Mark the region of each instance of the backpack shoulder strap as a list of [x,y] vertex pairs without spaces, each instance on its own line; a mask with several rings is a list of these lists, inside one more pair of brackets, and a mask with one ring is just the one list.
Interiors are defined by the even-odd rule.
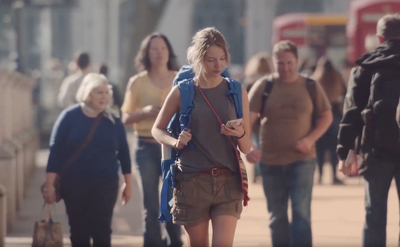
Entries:
[[317,94],[316,82],[310,78],[308,76],[306,79],[306,86],[308,91],[310,95],[311,100],[313,105],[312,120],[312,126],[314,127],[316,126],[317,118],[316,100],[316,92]]
[[262,95],[261,103],[261,107],[260,114],[262,114],[265,108],[265,103],[266,103],[270,93],[271,93],[273,86],[274,81],[273,80],[273,76],[271,75],[269,75],[265,77],[264,81],[266,85],[265,84],[265,89]]
[[228,77],[225,77],[225,80],[227,80],[229,87],[229,89],[226,94],[227,96],[228,97],[233,100],[235,107],[237,118],[239,119],[243,117],[242,98],[242,88],[241,83],[232,79]]
[[182,66],[176,75],[173,82],[173,86],[178,85],[180,81],[182,81],[186,79],[188,80],[194,77],[195,76],[191,65],[185,65],[183,66]]
[[180,116],[179,120],[181,131],[186,130],[189,126],[191,122],[191,118],[190,113],[191,111],[194,107],[193,101],[194,97],[194,86],[193,79],[186,79],[184,80],[179,82],[178,87],[180,91]]

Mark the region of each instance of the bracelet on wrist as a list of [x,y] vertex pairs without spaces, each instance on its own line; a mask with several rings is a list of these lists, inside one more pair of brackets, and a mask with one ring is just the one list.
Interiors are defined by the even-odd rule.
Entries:
[[244,132],[240,137],[236,137],[236,139],[240,139],[244,137],[246,133],[245,130]]

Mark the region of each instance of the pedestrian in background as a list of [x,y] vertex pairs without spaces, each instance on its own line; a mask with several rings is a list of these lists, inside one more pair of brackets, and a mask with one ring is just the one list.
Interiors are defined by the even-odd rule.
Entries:
[[[126,91],[123,105],[121,109],[123,122],[127,125],[132,125],[138,139],[135,153],[137,165],[141,179],[141,185],[145,218],[144,246],[154,247],[165,246],[165,240],[162,239],[160,225],[158,221],[159,211],[159,185],[161,174],[161,146],[153,137],[151,133],[151,129],[168,93],[170,92],[175,75],[178,68],[175,55],[171,45],[166,36],[158,33],[154,33],[147,36],[142,42],[136,57],[136,67],[139,73],[130,78]],[[173,225],[170,221],[165,225],[171,241],[171,246],[182,246],[181,235],[181,226]]]
[[320,184],[322,183],[323,171],[323,166],[325,162],[325,154],[328,153],[330,158],[330,162],[332,167],[332,183],[335,185],[340,185],[344,183],[337,178],[337,166],[339,160],[336,153],[338,129],[339,129],[339,124],[342,117],[343,102],[345,93],[345,84],[341,75],[334,67],[331,61],[325,57],[321,57],[317,63],[316,69],[312,76],[313,79],[321,85],[331,105],[333,117],[333,120],[331,125],[325,133],[316,143],[316,152],[319,171],[319,178],[318,180]]
[[[316,164],[315,157],[315,142],[321,137],[331,124],[332,120],[332,115],[329,102],[321,86],[316,82],[300,75],[297,69],[298,61],[297,47],[291,41],[281,41],[273,46],[273,62],[276,73],[257,81],[251,89],[249,94],[250,104],[250,123],[254,124],[260,116],[261,121],[260,132],[261,160],[260,169],[270,217],[270,226],[273,246],[312,246],[311,209],[311,204],[314,173]],[[289,197],[292,203],[292,220],[289,224],[288,211]],[[274,86],[269,89],[269,98],[263,101],[263,96],[268,84]]]
[[264,51],[256,54],[251,57],[247,62],[245,66],[244,73],[245,77],[243,82],[243,86],[245,87],[247,92],[249,92],[251,88],[258,79],[273,72],[272,61],[270,56],[268,52]]
[[86,74],[91,71],[90,62],[90,58],[88,53],[82,52],[83,53],[78,53],[75,60],[77,67],[75,71],[72,75],[67,76],[63,81],[60,87],[60,90],[58,96],[58,105],[64,109],[77,103],[76,99],[76,95],[82,81]]
[[[122,96],[118,88],[118,86],[116,83],[109,81],[110,84],[112,88],[112,100],[113,109],[119,111],[122,106],[123,101]],[[98,73],[103,74],[107,79],[108,77],[108,68],[107,64],[103,63],[99,65],[98,69]]]
[[95,73],[90,73],[84,77],[76,96],[77,104],[65,109],[60,115],[53,128],[50,143],[50,153],[46,170],[46,179],[43,197],[47,203],[53,203],[56,199],[54,183],[58,173],[60,177],[60,193],[66,207],[70,228],[70,236],[72,247],[89,247],[92,238],[94,247],[100,247],[111,246],[111,237],[112,231],[111,227],[113,210],[117,200],[119,185],[119,171],[121,167],[125,182],[122,197],[123,203],[127,203],[131,199],[132,191],[131,161],[124,127],[117,113],[110,108],[111,88],[106,78],[102,75]]
[[[245,87],[247,92],[249,92],[251,88],[257,80],[269,74],[273,73],[273,70],[271,58],[268,52],[264,51],[265,52],[260,52],[254,55],[247,61],[244,72],[245,76],[243,83],[244,88]],[[252,138],[253,142],[259,150],[259,139],[260,121],[256,121],[252,128],[253,133]],[[253,170],[253,183],[255,183],[257,179],[260,175],[260,164],[255,164]]]

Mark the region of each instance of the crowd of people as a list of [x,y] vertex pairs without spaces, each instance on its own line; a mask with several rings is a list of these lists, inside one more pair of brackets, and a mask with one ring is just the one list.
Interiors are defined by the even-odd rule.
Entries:
[[[89,55],[83,52],[76,57],[76,71],[64,79],[58,98],[60,106],[65,108],[54,125],[50,142],[50,153],[43,196],[47,203],[55,203],[58,192],[65,203],[70,227],[72,247],[94,246],[111,246],[111,220],[119,189],[119,170],[123,173],[124,182],[121,190],[123,202],[128,203],[132,194],[131,159],[124,125],[132,126],[137,138],[134,163],[139,170],[145,215],[144,246],[167,246],[167,242],[162,236],[158,219],[160,208],[159,182],[161,174],[162,145],[171,147],[179,154],[173,172],[173,198],[170,202],[172,221],[165,223],[171,246],[182,246],[181,225],[189,236],[190,246],[209,246],[209,224],[212,226],[212,246],[232,246],[237,222],[248,200],[247,177],[240,154],[255,168],[253,181],[261,177],[270,217],[269,224],[271,231],[272,246],[312,246],[311,207],[315,168],[319,173],[318,183],[322,183],[323,169],[327,154],[332,168],[332,183],[337,186],[345,183],[337,177],[337,170],[350,175],[349,168],[358,165],[345,160],[354,153],[365,158],[365,162],[358,164],[359,174],[364,177],[366,189],[366,213],[363,246],[386,246],[386,218],[388,190],[394,176],[400,192],[400,149],[399,132],[400,104],[398,108],[400,89],[400,14],[390,14],[381,18],[377,25],[377,32],[381,45],[358,60],[346,82],[327,56],[319,58],[311,72],[299,70],[300,59],[295,44],[286,40],[275,43],[271,55],[265,51],[254,55],[245,66],[242,84],[239,90],[234,91],[235,80],[230,79],[226,70],[231,59],[224,36],[215,28],[205,28],[195,34],[187,51],[188,71],[179,71],[174,51],[167,37],[158,33],[149,34],[142,42],[134,63],[138,73],[129,79],[123,100],[114,84],[107,79],[107,67],[104,63],[92,73]],[[192,98],[190,111],[180,118],[180,135],[176,138],[167,131],[170,121],[180,110],[188,97]],[[291,223],[288,216],[288,203],[290,199],[292,208]],[[229,97],[233,90],[236,97]]]

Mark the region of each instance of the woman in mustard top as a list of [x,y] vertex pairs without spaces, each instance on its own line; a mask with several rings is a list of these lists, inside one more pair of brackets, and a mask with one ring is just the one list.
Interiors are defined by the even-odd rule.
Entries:
[[[130,78],[126,91],[124,103],[121,109],[122,113],[122,120],[124,124],[129,125],[133,124],[134,131],[138,139],[137,148],[135,152],[136,162],[140,173],[142,185],[143,201],[145,212],[145,221],[144,246],[158,247],[159,246],[165,246],[165,240],[162,240],[160,226],[158,221],[159,207],[159,184],[161,173],[161,147],[159,143],[152,138],[151,129],[165,99],[172,87],[172,83],[178,68],[175,58],[176,57],[167,38],[161,34],[156,33],[148,35],[142,42],[136,58],[136,67],[139,73]],[[171,246],[182,246],[180,226],[168,222],[166,226],[171,242]]]

